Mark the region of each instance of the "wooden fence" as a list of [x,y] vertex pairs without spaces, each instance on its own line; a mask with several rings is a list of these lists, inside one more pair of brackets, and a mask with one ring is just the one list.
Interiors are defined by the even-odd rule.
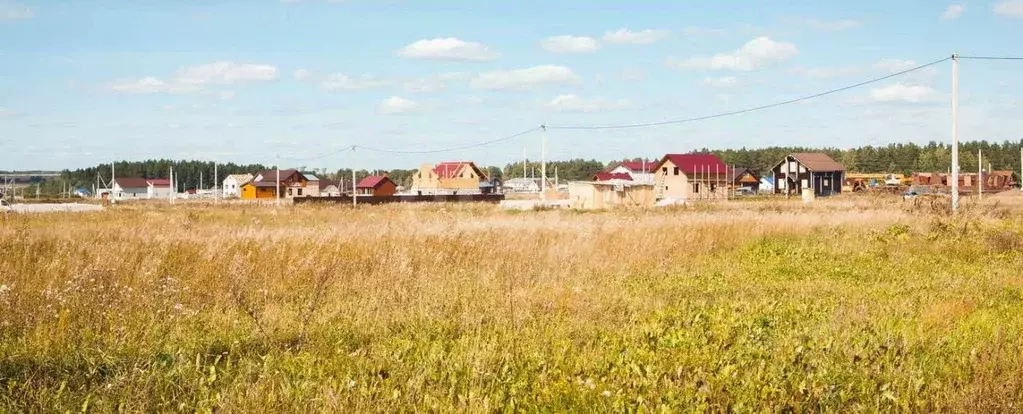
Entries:
[[[499,203],[505,199],[504,194],[475,194],[473,195],[407,195],[385,196],[358,196],[357,203],[371,205],[395,203],[413,203],[436,202],[466,202]],[[293,199],[295,204],[316,203],[352,204],[352,200],[351,196],[341,197],[298,197]]]

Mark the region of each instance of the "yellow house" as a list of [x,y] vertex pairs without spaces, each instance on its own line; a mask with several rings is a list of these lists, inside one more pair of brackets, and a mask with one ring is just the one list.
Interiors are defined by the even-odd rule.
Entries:
[[413,176],[413,182],[410,190],[414,194],[423,195],[446,194],[477,194],[481,192],[480,183],[488,180],[487,175],[472,162],[443,162],[436,165],[425,164],[419,167],[418,171]]
[[667,154],[661,159],[654,171],[654,189],[657,199],[671,199],[683,201],[705,199],[728,199],[729,167],[713,154]]
[[572,208],[581,209],[600,209],[624,206],[634,206],[649,207],[654,205],[655,201],[653,186],[648,183],[634,182],[630,180],[614,180],[610,181],[578,182],[569,182],[569,196]]
[[264,171],[256,175],[253,180],[247,183],[241,187],[241,198],[250,200],[259,199],[270,199],[277,198],[279,192],[282,198],[286,198],[305,197],[310,195],[308,190],[309,182],[306,177],[296,170],[292,169],[280,170],[279,180],[277,170],[270,170]]

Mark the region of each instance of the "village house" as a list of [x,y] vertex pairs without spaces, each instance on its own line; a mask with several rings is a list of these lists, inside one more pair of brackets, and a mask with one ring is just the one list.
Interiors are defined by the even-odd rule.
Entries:
[[320,178],[310,173],[303,173],[301,174],[307,178],[307,184],[303,193],[305,197],[320,197],[320,188],[319,184]]
[[608,169],[606,172],[614,174],[629,174],[634,182],[652,184],[654,181],[654,174],[656,167],[657,161],[624,161],[613,164],[612,168]]
[[356,186],[357,194],[359,195],[376,196],[393,196],[396,192],[397,185],[387,176],[369,176],[358,182]]
[[627,172],[598,172],[593,176],[592,180],[599,182],[603,181],[622,180],[628,181],[639,182],[638,180],[634,180],[633,176]]
[[322,197],[340,197],[342,193],[338,183],[331,180],[321,179],[318,181],[319,191],[319,195]]
[[[634,182],[631,177],[627,179],[615,178],[599,181],[583,182],[569,182],[568,189],[571,208],[582,209],[600,209],[623,206],[639,206],[646,207],[653,206],[655,202],[654,188],[652,184]],[[627,174],[615,173],[627,176]]]
[[761,177],[753,171],[745,167],[733,167],[729,169],[729,184],[734,194],[755,194],[759,192],[761,183]]
[[714,154],[667,154],[656,164],[654,176],[654,189],[657,199],[669,199],[683,201],[701,199],[728,199],[728,175],[729,167]]
[[410,191],[416,195],[466,194],[481,194],[481,184],[489,181],[486,174],[472,162],[443,162],[434,166],[427,164],[422,165],[412,178],[413,182]]
[[143,199],[166,198],[170,196],[172,190],[169,179],[156,179],[119,177],[114,179],[112,190],[113,198],[118,200],[129,199]]
[[520,178],[511,178],[504,181],[502,186],[505,193],[538,193],[540,190],[540,179],[518,177]]
[[776,184],[774,192],[795,195],[801,195],[803,189],[812,189],[814,196],[823,196],[841,193],[845,170],[844,166],[823,153],[794,153],[788,155],[771,169]]
[[260,199],[268,199],[277,198],[279,193],[282,198],[306,197],[307,191],[308,181],[305,176],[295,169],[279,170],[279,181],[278,179],[278,170],[269,170],[261,172],[254,177],[253,180],[242,186],[241,198],[249,200]]
[[245,184],[249,182],[254,178],[252,174],[234,174],[226,176],[222,183],[223,196],[237,198],[241,196],[241,187]]

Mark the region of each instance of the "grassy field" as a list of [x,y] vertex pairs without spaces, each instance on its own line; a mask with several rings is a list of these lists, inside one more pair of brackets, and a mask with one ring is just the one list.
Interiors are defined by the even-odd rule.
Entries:
[[1023,220],[1017,207],[990,205],[953,217],[925,205],[914,207],[888,199],[861,200],[836,198],[808,208],[797,203],[757,202],[694,208],[588,213],[561,211],[510,213],[485,205],[384,206],[359,208],[222,206],[145,204],[119,205],[98,213],[0,216],[0,411],[235,411],[239,412],[552,411],[933,411],[1010,412],[1023,410]]

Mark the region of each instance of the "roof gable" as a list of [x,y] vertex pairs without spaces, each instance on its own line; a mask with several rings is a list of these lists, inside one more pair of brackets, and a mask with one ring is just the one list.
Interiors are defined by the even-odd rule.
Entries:
[[[788,155],[793,158],[808,169],[815,172],[830,172],[845,171],[845,167],[841,164],[835,161],[830,157],[823,153],[793,153]],[[782,164],[780,163],[775,166]]]
[[619,173],[603,172],[599,172],[593,176],[593,181],[603,181],[620,180],[631,181],[633,180],[632,176],[628,173]]
[[624,161],[614,164],[611,169],[622,167],[634,173],[649,173],[655,171],[658,163],[658,161]]
[[480,180],[487,180],[486,174],[471,161],[464,161],[460,162],[442,162],[437,164],[433,169],[433,171],[439,178],[444,179],[460,178],[461,173],[464,169],[469,168],[473,171]]
[[720,158],[713,154],[666,154],[657,164],[654,170],[661,168],[664,163],[669,161],[687,175],[697,173],[712,173],[719,172],[727,174],[729,167],[720,160]]
[[392,180],[385,176],[368,176],[359,182],[356,186],[357,188],[370,189],[375,189],[384,184],[388,182],[394,184]]

